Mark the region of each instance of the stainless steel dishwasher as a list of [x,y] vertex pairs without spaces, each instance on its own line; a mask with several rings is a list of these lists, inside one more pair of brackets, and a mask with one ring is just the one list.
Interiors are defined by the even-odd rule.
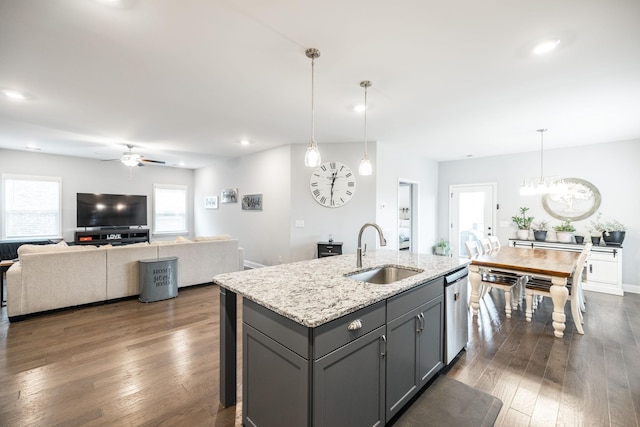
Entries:
[[462,349],[466,348],[468,340],[468,305],[467,301],[468,287],[468,268],[466,267],[446,276],[444,281],[445,291],[445,343],[444,348],[445,364],[449,365]]

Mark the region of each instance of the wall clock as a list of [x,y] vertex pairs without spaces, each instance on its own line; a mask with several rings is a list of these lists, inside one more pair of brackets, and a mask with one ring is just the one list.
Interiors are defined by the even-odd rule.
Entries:
[[311,176],[310,183],[310,188],[312,195],[317,202],[323,206],[332,208],[339,207],[347,203],[354,195],[356,188],[356,181],[355,176],[349,167],[342,163],[338,162],[326,162],[316,168]]

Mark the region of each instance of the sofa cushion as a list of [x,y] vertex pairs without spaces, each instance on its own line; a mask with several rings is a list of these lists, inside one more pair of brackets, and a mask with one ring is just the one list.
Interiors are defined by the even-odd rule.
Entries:
[[57,244],[40,245],[36,245],[26,244],[19,247],[17,251],[19,261],[23,261],[22,260],[23,255],[28,254],[40,253],[59,252],[70,252],[77,251],[94,250],[98,248],[96,246],[88,245],[81,245],[69,246],[63,241]]
[[193,240],[197,242],[202,241],[210,241],[227,240],[231,240],[232,238],[230,235],[226,234],[220,234],[222,235],[206,236],[198,236]]

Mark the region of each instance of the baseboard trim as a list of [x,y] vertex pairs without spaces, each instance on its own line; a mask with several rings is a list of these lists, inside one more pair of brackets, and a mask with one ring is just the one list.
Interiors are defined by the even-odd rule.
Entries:
[[265,267],[267,266],[258,263],[246,260],[244,262],[244,269],[255,269]]
[[623,284],[623,290],[626,294],[627,291],[629,293],[640,294],[640,285]]

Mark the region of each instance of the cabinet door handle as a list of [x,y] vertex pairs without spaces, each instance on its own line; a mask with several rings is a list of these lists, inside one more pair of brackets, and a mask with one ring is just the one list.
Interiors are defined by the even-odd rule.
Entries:
[[380,339],[381,343],[381,350],[380,354],[383,359],[386,355],[386,336],[384,335],[382,335]]
[[353,321],[348,325],[348,330],[351,331],[355,331],[361,329],[363,325],[362,326],[362,321],[359,319],[357,319]]
[[421,323],[420,314],[416,315],[416,333],[418,333],[418,335],[421,331]]
[[420,313],[420,319],[421,327],[421,331],[425,330],[424,329],[424,313]]

